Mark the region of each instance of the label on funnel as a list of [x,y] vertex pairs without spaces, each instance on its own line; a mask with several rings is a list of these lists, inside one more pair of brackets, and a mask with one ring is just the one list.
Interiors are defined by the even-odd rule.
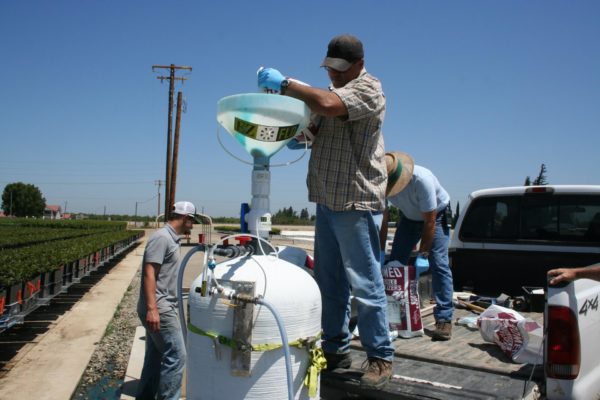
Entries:
[[290,126],[270,126],[260,125],[235,117],[234,122],[234,130],[239,133],[250,138],[260,141],[273,142],[286,140],[295,136],[299,126],[298,124]]

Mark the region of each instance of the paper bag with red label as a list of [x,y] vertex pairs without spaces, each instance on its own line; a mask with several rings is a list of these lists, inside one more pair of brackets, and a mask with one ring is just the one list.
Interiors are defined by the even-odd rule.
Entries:
[[389,261],[382,269],[383,278],[387,300],[387,312],[390,331],[397,331],[399,336],[403,338],[409,338],[417,336],[422,336],[424,332],[421,319],[420,308],[420,300],[418,290],[418,281],[416,278],[416,271],[414,266],[406,266],[397,261]]

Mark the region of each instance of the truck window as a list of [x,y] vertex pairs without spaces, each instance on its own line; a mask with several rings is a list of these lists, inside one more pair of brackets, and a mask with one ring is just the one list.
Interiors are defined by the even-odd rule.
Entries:
[[559,217],[558,221],[559,233],[561,240],[595,243],[600,242],[600,198],[591,196],[565,196],[560,199],[559,208]]
[[493,197],[484,197],[476,199],[469,206],[459,233],[462,240],[467,241],[491,241],[506,242],[518,240],[522,241],[545,242],[576,242],[588,244],[600,244],[600,196],[555,194],[534,194],[528,195]]
[[519,216],[519,205],[520,197],[511,196],[504,197],[492,197],[476,199],[471,205],[461,227],[460,235],[463,240],[506,240],[510,239],[514,240],[518,238]]
[[558,196],[542,194],[524,195],[522,203],[522,211],[520,235],[521,239],[540,240],[554,240],[558,239]]

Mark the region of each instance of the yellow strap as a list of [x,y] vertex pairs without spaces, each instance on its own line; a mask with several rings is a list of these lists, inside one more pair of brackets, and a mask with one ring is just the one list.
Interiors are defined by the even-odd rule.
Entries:
[[188,330],[196,334],[206,336],[214,340],[215,338],[221,344],[226,345],[232,348],[237,348],[235,341],[226,337],[213,332],[205,331],[197,327],[190,323],[188,323]]
[[325,359],[323,350],[320,348],[313,348],[309,350],[310,359],[310,363],[304,379],[304,385],[308,387],[308,392],[310,398],[316,397],[317,393],[318,383],[318,377],[321,370],[325,369],[327,364]]
[[[239,347],[238,342],[233,339],[229,338],[213,332],[205,331],[195,326],[191,323],[188,323],[188,330],[196,334],[206,336],[218,340],[219,343],[230,347],[236,349]],[[291,346],[302,348],[307,347],[311,349],[320,337],[320,333],[314,337],[303,339],[298,339],[288,344]],[[275,344],[255,344],[251,345],[251,351],[268,351],[280,348],[283,346],[280,342]]]

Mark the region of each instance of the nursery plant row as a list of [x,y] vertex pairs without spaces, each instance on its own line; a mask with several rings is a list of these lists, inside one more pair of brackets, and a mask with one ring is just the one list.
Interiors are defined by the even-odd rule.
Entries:
[[45,227],[35,228],[31,227],[3,226],[0,225],[0,250],[28,246],[57,240],[61,240],[87,236],[94,235],[100,233],[115,231],[114,229],[88,229],[56,228],[52,227]]
[[52,228],[89,229],[93,230],[98,229],[125,230],[128,223],[121,221],[108,221],[86,220],[52,220],[28,218],[0,218],[0,227],[6,227],[13,226],[25,228]]
[[61,265],[80,258],[99,249],[137,235],[143,231],[109,231],[86,236],[82,236],[58,241],[45,242],[31,246],[0,250],[0,286],[8,286],[14,283],[26,280],[35,275],[55,269]]
[[99,267],[137,242],[144,232],[140,231],[122,231],[100,232],[95,235],[80,237],[64,240],[46,242],[32,246],[0,250],[0,332],[22,321],[26,315],[41,305],[48,304],[49,300]]

